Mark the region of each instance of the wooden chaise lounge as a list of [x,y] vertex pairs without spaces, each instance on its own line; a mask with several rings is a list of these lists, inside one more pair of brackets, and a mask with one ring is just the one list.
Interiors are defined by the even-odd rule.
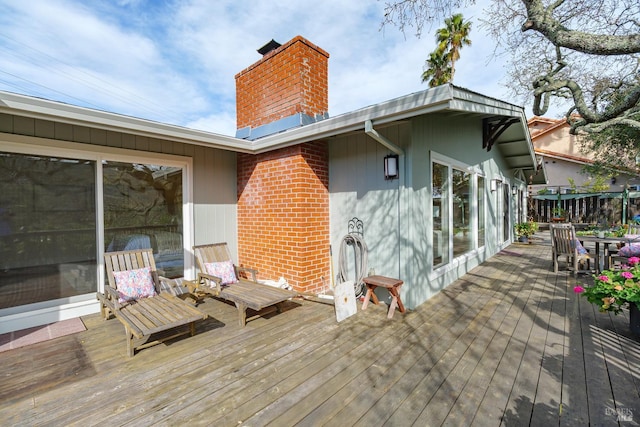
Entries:
[[[200,285],[198,289],[211,295],[234,303],[238,309],[240,326],[244,327],[247,321],[246,314],[247,307],[258,312],[267,307],[276,306],[277,311],[281,312],[281,303],[298,295],[296,292],[258,283],[256,279],[257,270],[249,268],[236,266],[233,262],[226,242],[213,244],[193,246],[197,265],[199,269],[198,281]],[[242,276],[247,274],[247,278]]]
[[[157,274],[152,248],[105,253],[105,265],[108,281],[104,293],[96,293],[101,305],[101,312],[104,319],[108,319],[112,313],[124,326],[127,339],[127,354],[132,357],[135,351],[185,334],[195,335],[195,321],[207,319],[207,315],[188,303],[165,291],[161,291],[160,278]],[[152,287],[154,296],[141,297],[129,296],[123,301],[122,292],[132,294],[129,284],[140,285],[136,291],[146,292]],[[152,334],[162,335],[162,337],[148,343]]]

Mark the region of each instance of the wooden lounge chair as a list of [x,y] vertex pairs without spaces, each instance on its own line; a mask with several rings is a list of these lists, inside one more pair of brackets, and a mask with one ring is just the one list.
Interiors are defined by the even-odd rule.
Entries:
[[[281,303],[296,296],[296,292],[291,291],[258,283],[256,279],[257,271],[251,268],[239,267],[233,263],[227,243],[220,243],[194,246],[193,248],[199,272],[198,277],[199,286],[198,290],[208,293],[212,296],[233,302],[237,307],[239,314],[239,323],[243,328],[246,324],[246,312],[247,308],[257,311],[275,305],[279,313]],[[211,272],[218,272],[216,275]]]
[[587,265],[587,269],[590,269],[590,257],[588,253],[580,253],[581,244],[577,239],[574,226],[569,223],[563,223],[561,224],[550,224],[551,239],[552,245],[552,253],[554,272],[558,273],[558,257],[565,256],[568,269],[573,270],[574,277],[577,274],[580,262],[586,261]]
[[[141,349],[188,333],[195,336],[195,321],[205,319],[207,315],[169,292],[161,291],[160,280],[168,280],[157,275],[152,249],[139,249],[135,250],[105,253],[105,265],[108,281],[104,293],[96,293],[101,305],[101,312],[104,319],[108,319],[112,313],[124,325],[127,338],[127,354],[132,357],[137,349]],[[163,335],[155,341],[147,342],[152,334]],[[152,296],[141,297],[141,293],[156,294]],[[166,282],[164,288],[172,284]],[[123,292],[128,295],[123,298]]]

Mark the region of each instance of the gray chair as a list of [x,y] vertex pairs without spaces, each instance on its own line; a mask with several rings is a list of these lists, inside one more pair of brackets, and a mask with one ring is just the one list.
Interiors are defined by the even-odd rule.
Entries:
[[568,270],[573,270],[573,274],[577,275],[580,263],[586,261],[588,271],[590,268],[590,255],[587,253],[580,253],[581,244],[576,237],[575,229],[573,225],[569,223],[564,223],[560,224],[551,224],[550,227],[552,247],[552,253],[554,272],[558,273],[558,257],[565,257]]
[[[162,292],[161,280],[167,280],[158,276],[155,263],[151,249],[138,249],[129,251],[108,252],[104,254],[104,259],[108,282],[105,286],[104,293],[97,292],[97,297],[101,304],[101,312],[104,319],[108,319],[113,314],[122,323],[125,329],[128,356],[133,356],[135,351],[185,334],[196,335],[195,321],[207,319],[208,315],[175,296],[175,292]],[[118,289],[118,280],[116,276],[120,273],[126,273],[134,270],[143,271],[148,269],[149,280],[155,291],[155,295],[127,301],[120,302],[121,295]],[[133,276],[134,283],[139,283],[138,276]],[[155,340],[150,340],[151,336],[162,335]]]
[[[198,245],[193,247],[195,258],[199,269],[198,278],[199,285],[197,292],[207,293],[211,296],[233,302],[238,309],[240,326],[245,327],[247,320],[246,312],[248,308],[258,312],[267,307],[274,306],[280,313],[281,303],[299,295],[295,292],[258,283],[256,278],[257,270],[233,264],[230,251],[226,242],[212,244]],[[208,264],[218,264],[220,263],[231,263],[233,282],[225,284],[223,278],[208,273]]]

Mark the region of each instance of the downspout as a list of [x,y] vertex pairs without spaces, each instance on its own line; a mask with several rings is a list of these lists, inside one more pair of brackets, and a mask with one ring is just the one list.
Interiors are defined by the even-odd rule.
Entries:
[[401,247],[400,243],[401,239],[400,221],[402,216],[400,206],[402,190],[404,186],[405,180],[404,176],[405,172],[405,153],[403,149],[375,130],[371,120],[367,120],[365,123],[365,133],[373,139],[399,156],[398,169],[399,167],[399,175],[398,198],[397,202],[398,230],[397,230],[399,242],[398,243],[398,278],[402,277],[401,266]]
[[365,133],[378,142],[396,154],[400,156],[404,156],[404,150],[392,142],[387,138],[377,132],[374,128],[371,120],[367,120],[365,123]]

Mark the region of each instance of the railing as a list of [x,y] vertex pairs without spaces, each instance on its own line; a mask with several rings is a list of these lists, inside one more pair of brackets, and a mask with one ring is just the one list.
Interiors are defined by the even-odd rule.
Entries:
[[[622,198],[608,198],[596,195],[573,199],[555,200],[540,200],[532,198],[529,199],[529,205],[528,218],[532,219],[537,222],[546,223],[559,221],[555,219],[554,211],[558,207],[558,203],[564,214],[561,221],[577,223],[596,224],[618,224],[622,223]],[[636,215],[640,213],[640,201],[637,199],[629,199],[626,214],[627,217],[625,222],[629,222]]]

